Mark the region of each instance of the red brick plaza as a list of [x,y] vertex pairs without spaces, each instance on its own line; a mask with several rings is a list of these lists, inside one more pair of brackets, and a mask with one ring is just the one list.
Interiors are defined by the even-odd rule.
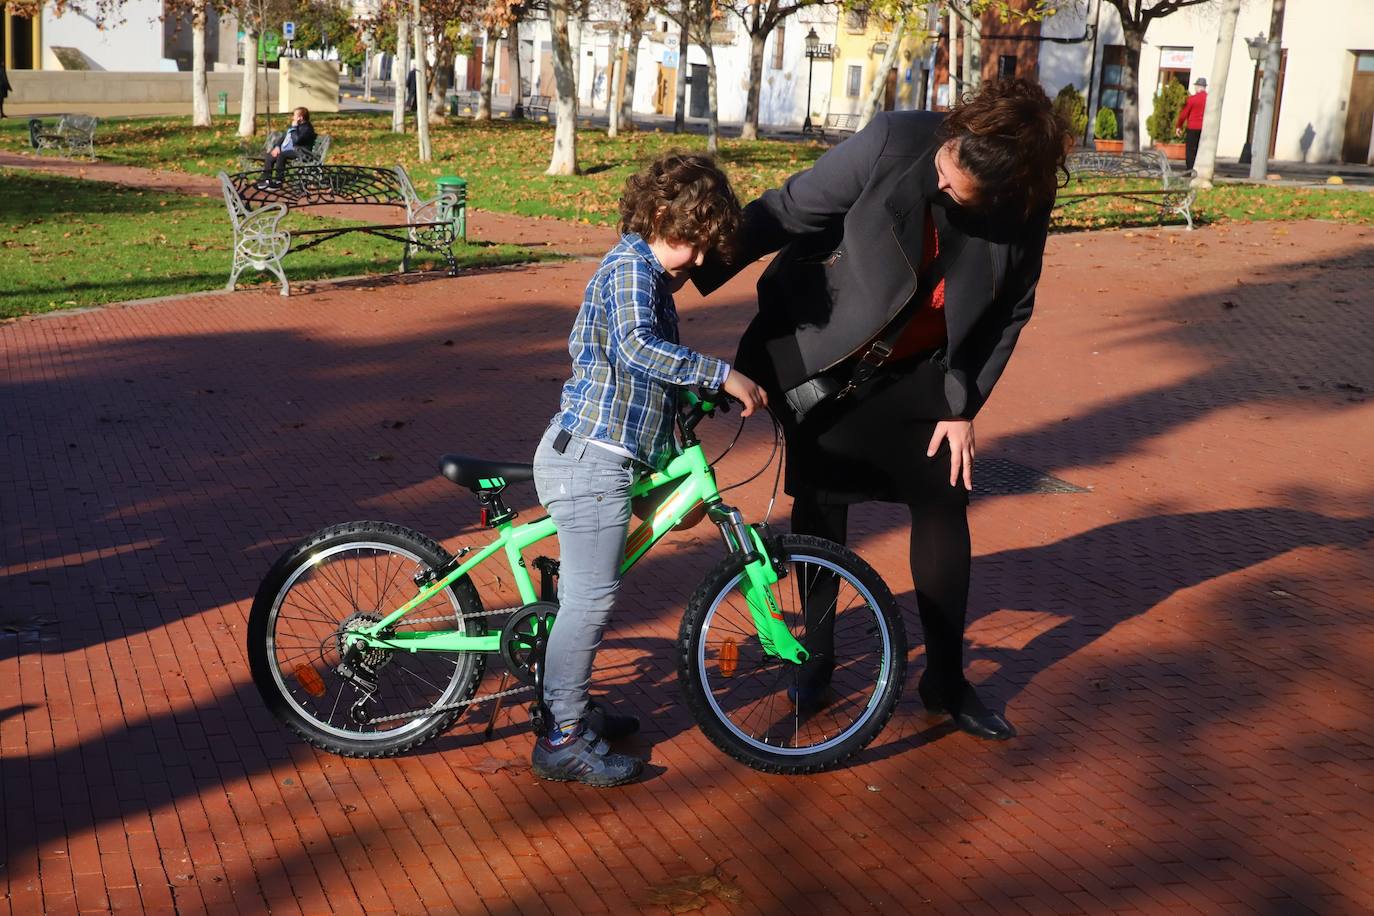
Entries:
[[[275,723],[252,688],[244,652],[246,614],[259,579],[286,544],[325,523],[371,517],[418,527],[453,548],[480,541],[472,498],[435,473],[444,450],[526,459],[553,408],[566,367],[565,334],[593,264],[585,261],[465,276],[301,286],[289,300],[266,288],[70,313],[0,325],[0,757],[3,911],[593,913],[597,912],[1364,913],[1374,911],[1374,604],[1374,229],[1308,222],[1052,236],[1038,312],[978,429],[983,471],[1011,462],[1084,489],[976,497],[970,672],[1022,732],[1008,744],[986,744],[924,717],[911,682],[896,719],[849,768],[805,779],[763,776],[724,757],[699,734],[680,700],[671,645],[686,596],[721,549],[706,526],[680,536],[631,577],[598,674],[608,698],[647,722],[633,747],[654,765],[642,783],[612,791],[540,783],[530,774],[523,709],[506,710],[488,742],[480,707],[434,744],[397,760],[357,761],[314,752]],[[917,635],[901,513],[870,506],[857,513],[857,547],[888,579]],[[686,339],[727,356],[751,309],[752,273],[710,300],[681,296]],[[765,424],[749,423],[741,447],[721,464],[722,482],[745,478],[768,454]],[[770,474],[744,488],[740,503],[758,517],[772,487]],[[482,582],[488,607],[499,607],[506,583]],[[734,419],[708,430],[712,443],[728,442]]]

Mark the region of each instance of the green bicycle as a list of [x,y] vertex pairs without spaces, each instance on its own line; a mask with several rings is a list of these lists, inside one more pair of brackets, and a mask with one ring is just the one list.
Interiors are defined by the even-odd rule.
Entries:
[[[466,546],[455,556],[419,532],[385,522],[361,521],[327,527],[301,540],[276,561],[257,591],[249,619],[247,648],[254,682],[273,713],[306,741],[330,752],[359,757],[392,756],[419,746],[451,727],[472,703],[494,701],[487,736],[506,697],[534,691],[533,721],[542,727],[542,648],[556,619],[556,561],[541,556],[528,565],[523,552],[557,533],[548,516],[519,525],[501,497],[508,484],[532,480],[532,465],[445,455],[440,464],[445,477],[476,492],[483,526],[496,532],[494,540],[474,552]],[[747,524],[739,511],[724,502],[694,428],[724,405],[716,394],[685,392],[677,418],[683,449],[662,471],[644,475],[632,494],[663,497],[651,514],[628,534],[622,570],[631,568],[683,519],[702,508],[720,529],[728,551],[689,598],[675,645],[687,704],[705,735],[727,755],[763,772],[796,774],[833,768],[869,744],[887,723],[898,701],[904,678],[907,642],[901,615],[884,581],[867,563],[843,546],[819,538],[774,533],[764,524]],[[497,555],[504,556],[522,605],[487,611],[469,574]],[[491,655],[505,663],[500,687],[482,696],[476,693]],[[781,439],[774,420],[774,456]],[[528,566],[540,573],[538,592]]]

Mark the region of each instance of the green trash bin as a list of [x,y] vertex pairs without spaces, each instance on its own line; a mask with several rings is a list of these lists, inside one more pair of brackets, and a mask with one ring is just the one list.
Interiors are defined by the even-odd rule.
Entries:
[[228,92],[218,92],[218,114],[223,115],[228,115]]
[[466,243],[466,211],[467,183],[465,179],[457,176],[442,176],[435,180],[438,193],[451,192],[457,197],[454,209],[454,232],[456,237]]

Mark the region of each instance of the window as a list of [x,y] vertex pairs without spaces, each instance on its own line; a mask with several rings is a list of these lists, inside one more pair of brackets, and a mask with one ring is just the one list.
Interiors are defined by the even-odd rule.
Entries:
[[[1113,109],[1119,124],[1121,123],[1124,104],[1124,93],[1123,80],[1125,45],[1106,45],[1103,50],[1100,90],[1100,97],[1097,107]],[[1096,111],[1088,113],[1095,118]]]
[[997,78],[1007,78],[1016,76],[1017,55],[1000,55],[998,59],[997,72]]
[[1158,82],[1158,87],[1163,87],[1170,78],[1177,81],[1187,89],[1191,81],[1191,72],[1193,61],[1193,48],[1166,48],[1161,48],[1160,68]]
[[783,69],[783,55],[785,42],[786,28],[785,23],[781,23],[774,29],[774,39],[773,54],[771,66],[773,70],[779,70]]
[[849,97],[858,97],[860,93],[862,72],[862,65],[849,65],[847,69],[847,83],[846,92]]
[[846,16],[846,29],[855,32],[862,32],[867,31],[869,10],[865,7],[856,7],[847,11]]

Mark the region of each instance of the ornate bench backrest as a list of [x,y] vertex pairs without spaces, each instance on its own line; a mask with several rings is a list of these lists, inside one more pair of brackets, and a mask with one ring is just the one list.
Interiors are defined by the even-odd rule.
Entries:
[[1066,164],[1071,176],[1075,178],[1086,176],[1120,178],[1145,178],[1160,179],[1168,188],[1172,175],[1167,159],[1155,150],[1145,150],[1135,154],[1107,154],[1090,151],[1077,151],[1069,155]]
[[228,177],[231,184],[247,206],[254,207],[269,203],[282,203],[290,207],[337,204],[344,205],[376,204],[410,207],[415,201],[414,190],[401,167],[390,168],[346,165],[313,165],[308,167],[288,170],[282,188],[266,190],[256,187],[262,176],[259,170],[241,172]]
[[60,117],[57,132],[65,136],[69,135],[87,139],[92,136],[99,121],[95,116],[80,114],[71,114]]

